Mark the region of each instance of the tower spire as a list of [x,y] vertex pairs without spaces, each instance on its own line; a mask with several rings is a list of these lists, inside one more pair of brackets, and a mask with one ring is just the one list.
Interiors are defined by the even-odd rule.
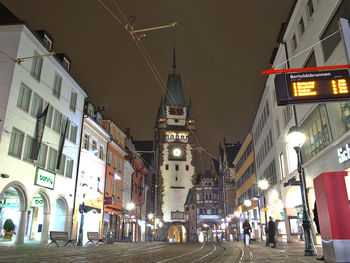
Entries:
[[175,48],[175,44],[174,42],[173,51],[173,72],[175,75],[176,65],[176,55]]

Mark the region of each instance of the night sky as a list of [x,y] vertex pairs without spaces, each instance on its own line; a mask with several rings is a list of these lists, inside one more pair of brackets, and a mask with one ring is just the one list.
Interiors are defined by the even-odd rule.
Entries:
[[[262,70],[270,68],[269,60],[282,22],[286,22],[293,0],[203,0],[104,0],[105,4],[125,23],[124,17],[135,16],[134,29],[140,29],[178,22],[178,27],[146,33],[146,37],[141,40],[165,82],[172,69],[173,44],[176,42],[177,72],[181,73],[183,87],[187,104],[191,96],[197,122],[197,135],[200,142],[212,155],[218,155],[219,140],[225,137],[227,141],[233,142],[242,141],[251,128],[252,124],[264,86],[265,77],[260,74]],[[113,119],[122,129],[129,128],[135,140],[152,140],[157,111],[163,92],[129,34],[106,10],[97,0],[1,0],[16,16],[25,21],[33,30],[46,29],[53,37],[55,42],[53,48],[56,53],[66,53],[72,60],[71,72],[89,94],[89,99],[96,105],[105,106],[104,116]],[[119,13],[115,2],[119,5],[124,14]]]

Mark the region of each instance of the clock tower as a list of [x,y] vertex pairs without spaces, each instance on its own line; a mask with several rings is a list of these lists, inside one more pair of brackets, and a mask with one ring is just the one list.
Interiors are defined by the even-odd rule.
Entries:
[[[180,74],[176,73],[175,52],[174,48],[173,73],[168,75],[166,95],[161,101],[158,112],[155,128],[155,134],[154,138],[157,181],[155,207],[156,216],[162,218],[165,228],[170,229],[175,223],[184,228],[185,217],[184,206],[189,189],[193,188],[194,174],[195,174],[194,149],[195,141],[194,137],[195,127],[195,119],[191,101],[186,105]],[[180,226],[179,230],[180,234],[177,236],[168,233],[168,238],[170,235],[174,242],[179,241],[185,241]]]

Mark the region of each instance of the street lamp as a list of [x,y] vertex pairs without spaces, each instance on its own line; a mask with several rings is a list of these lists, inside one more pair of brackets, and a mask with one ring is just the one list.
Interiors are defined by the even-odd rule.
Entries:
[[84,224],[84,213],[87,211],[85,205],[85,201],[88,190],[88,185],[84,183],[85,184],[82,184],[80,189],[81,193],[81,198],[82,202],[79,206],[79,212],[81,213],[81,217],[80,224],[78,240],[77,244],[78,246],[82,246],[83,244]]
[[129,238],[130,240],[128,241],[132,242],[133,240],[132,236],[133,232],[132,231],[131,216],[131,211],[135,208],[135,204],[132,202],[131,202],[126,205],[126,209],[130,212],[129,229]]
[[250,207],[252,204],[251,200],[248,199],[244,201],[244,205],[247,207]]
[[[267,207],[266,203],[265,192],[268,188],[269,186],[269,182],[264,178],[265,179],[261,179],[258,183],[258,189],[261,189],[263,193],[264,210],[265,220],[265,230],[267,227]],[[263,236],[263,227],[261,223],[261,239]],[[268,239],[266,234],[266,245],[268,245]],[[260,197],[260,191],[259,193],[259,199]],[[261,220],[261,217],[260,218]]]
[[153,232],[152,234],[153,229],[152,231],[153,222],[154,214],[150,213],[149,215],[148,213],[148,218],[151,223],[149,234],[149,238],[150,240],[148,241],[152,242],[152,240]]
[[304,256],[314,256],[317,254],[315,250],[312,238],[311,229],[311,223],[308,209],[306,203],[307,203],[306,199],[305,186],[305,179],[302,168],[301,157],[301,150],[300,152],[302,146],[306,140],[306,136],[300,131],[298,127],[294,126],[290,128],[287,136],[287,140],[288,144],[292,146],[296,152],[297,155],[298,167],[297,169],[299,174],[300,186],[302,199],[303,211],[302,225],[304,230],[305,244]]

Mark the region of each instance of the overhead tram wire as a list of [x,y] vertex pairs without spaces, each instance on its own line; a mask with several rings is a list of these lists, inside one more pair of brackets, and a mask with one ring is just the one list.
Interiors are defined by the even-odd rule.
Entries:
[[[97,0],[112,16],[121,25],[129,32],[136,45],[144,58],[155,77],[159,85],[163,91],[166,97],[173,102],[175,106],[178,106],[175,101],[171,94],[167,94],[165,88],[165,82],[159,73],[159,72],[150,57],[145,54],[144,50],[146,50],[142,44],[143,49],[140,47],[139,40],[136,39],[134,33],[129,29],[130,25],[127,20],[127,24],[125,26],[118,17],[117,15],[112,12],[112,10],[105,5],[102,0]],[[220,162],[215,156],[210,153],[204,148],[203,148],[198,139],[192,130],[189,130],[195,139],[199,147],[210,156],[220,163]],[[122,12],[118,5],[118,9],[120,10],[121,14]]]

